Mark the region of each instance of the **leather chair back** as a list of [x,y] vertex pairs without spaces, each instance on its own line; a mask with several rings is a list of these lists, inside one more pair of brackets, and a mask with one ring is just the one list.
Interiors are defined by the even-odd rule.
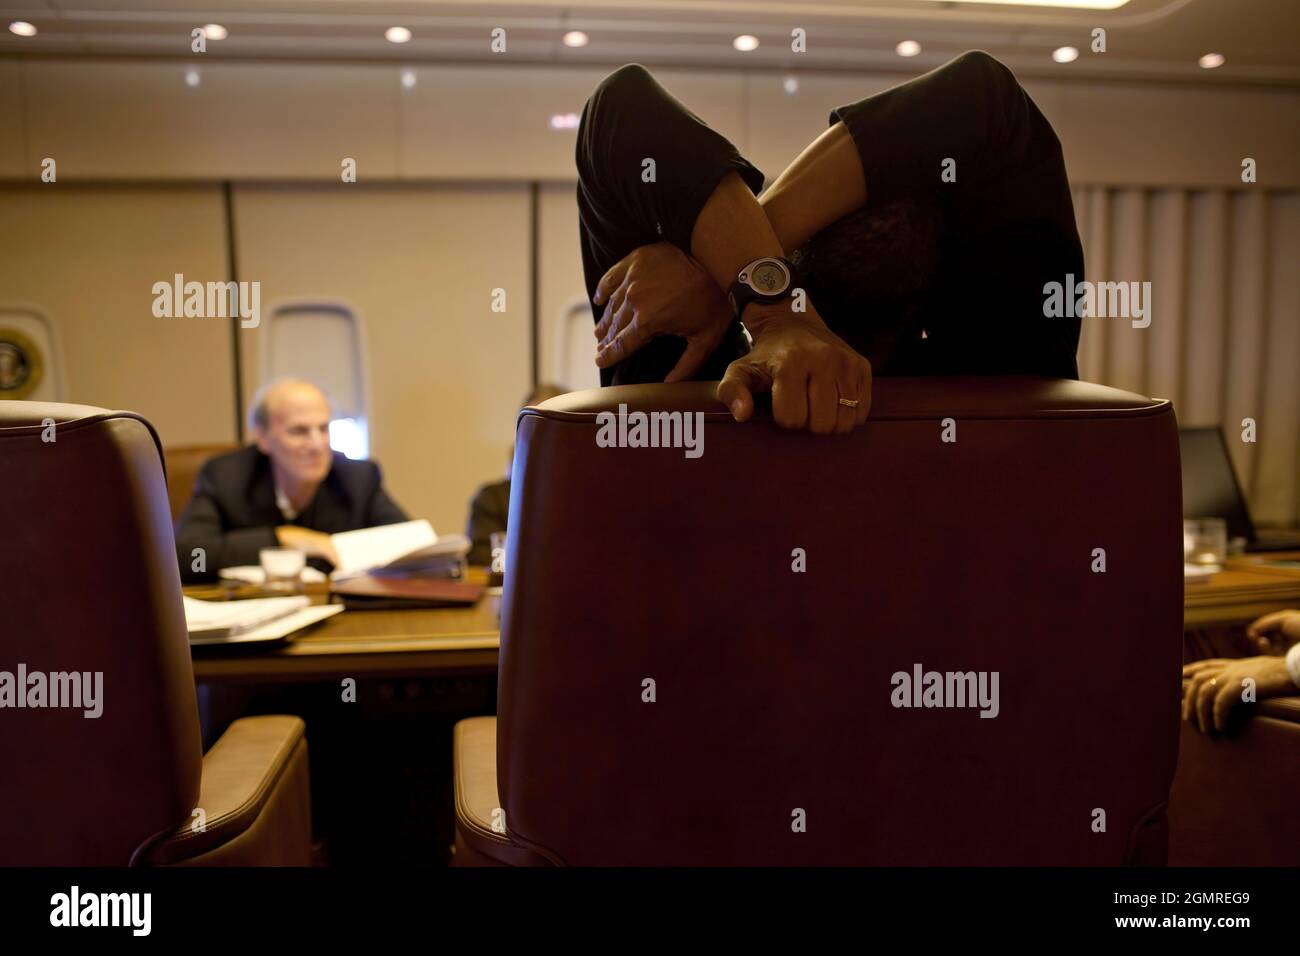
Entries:
[[[878,379],[869,423],[847,436],[818,436],[781,430],[765,414],[737,425],[713,397],[712,383],[615,387],[574,393],[523,410],[518,417],[503,608],[497,735],[498,788],[511,839],[560,864],[1163,864],[1167,844],[1165,807],[1177,756],[1182,612],[1180,476],[1177,428],[1171,403],[1087,383],[1023,378]],[[701,412],[704,442],[699,458],[674,447],[610,447],[609,412]],[[958,680],[936,698],[927,672],[973,674],[998,675],[997,708],[924,706],[927,700],[957,703]],[[917,667],[923,675],[910,707],[895,706]]]
[[199,469],[211,458],[238,449],[238,444],[172,446],[163,450],[167,482],[167,491],[172,524],[176,523],[193,494]]
[[29,673],[102,673],[98,717],[87,717],[85,707],[0,707],[0,766],[6,767],[0,818],[0,865],[126,865],[142,845],[188,819],[198,797],[202,755],[193,675],[159,444],[152,426],[137,415],[80,405],[0,401],[0,579],[4,624],[0,632],[0,669],[16,677],[20,665]]

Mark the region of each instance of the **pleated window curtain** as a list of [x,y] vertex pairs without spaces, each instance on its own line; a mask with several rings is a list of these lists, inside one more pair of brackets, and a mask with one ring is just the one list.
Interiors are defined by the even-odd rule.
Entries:
[[[1150,281],[1150,325],[1137,329],[1129,318],[1084,317],[1079,353],[1080,378],[1174,401],[1181,426],[1220,425],[1256,523],[1270,527],[1300,523],[1300,193],[1249,188],[1199,190],[1076,185],[1072,194],[1089,281]],[[1255,442],[1243,442],[1243,418],[1255,421]]]

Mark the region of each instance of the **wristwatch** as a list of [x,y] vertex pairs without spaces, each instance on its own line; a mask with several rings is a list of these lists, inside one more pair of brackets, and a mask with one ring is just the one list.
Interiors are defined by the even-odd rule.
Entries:
[[727,293],[735,318],[741,319],[746,306],[754,302],[773,304],[780,302],[789,295],[794,284],[794,268],[792,263],[783,257],[763,257],[753,260],[744,266],[729,288]]

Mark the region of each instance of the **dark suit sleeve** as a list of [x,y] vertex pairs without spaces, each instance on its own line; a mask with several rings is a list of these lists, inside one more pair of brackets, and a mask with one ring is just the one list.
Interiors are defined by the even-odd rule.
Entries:
[[484,485],[478,491],[471,502],[469,519],[466,534],[472,541],[472,546],[467,558],[468,564],[482,566],[490,565],[491,559],[491,534],[495,532],[506,532],[508,497],[506,501],[506,511],[502,510],[500,504],[502,495],[496,493],[497,485]]
[[[240,565],[260,564],[260,549],[280,546],[274,528],[269,526],[227,530],[221,512],[212,468],[209,463],[200,470],[193,496],[180,517],[175,535],[182,582],[190,583],[216,580],[218,569]],[[204,571],[194,569],[199,560],[194,549],[201,549]]]
[[405,522],[410,519],[403,509],[388,495],[383,485],[381,468],[372,462],[374,470],[374,485],[368,501],[366,527],[370,527]]

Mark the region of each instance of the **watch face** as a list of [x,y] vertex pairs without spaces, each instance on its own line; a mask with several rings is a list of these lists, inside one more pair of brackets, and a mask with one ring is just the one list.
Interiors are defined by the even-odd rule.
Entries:
[[764,295],[776,295],[784,291],[789,281],[788,273],[783,264],[776,260],[763,260],[753,267],[750,273],[750,284],[755,290]]

